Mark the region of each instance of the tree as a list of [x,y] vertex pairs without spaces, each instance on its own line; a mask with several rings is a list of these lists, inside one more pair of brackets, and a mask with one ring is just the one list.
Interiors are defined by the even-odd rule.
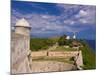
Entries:
[[66,45],[67,41],[66,43],[66,35],[63,35],[63,37],[62,35],[58,41],[58,44],[61,46]]

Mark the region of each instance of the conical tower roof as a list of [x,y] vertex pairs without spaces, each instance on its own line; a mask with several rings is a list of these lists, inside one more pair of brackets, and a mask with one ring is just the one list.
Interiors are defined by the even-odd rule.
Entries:
[[16,26],[26,27],[30,27],[30,26],[27,20],[23,18],[17,21],[15,26],[18,27]]

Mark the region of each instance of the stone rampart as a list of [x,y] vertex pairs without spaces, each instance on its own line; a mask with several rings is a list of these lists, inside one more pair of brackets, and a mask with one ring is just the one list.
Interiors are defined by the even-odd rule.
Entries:
[[47,56],[47,51],[35,51],[31,53],[31,57],[38,57],[43,56]]
[[60,57],[68,59],[67,58],[75,57],[75,62],[78,68],[81,68],[79,67],[83,65],[82,51],[35,51],[37,52],[32,52],[31,55],[32,59],[34,59],[36,57],[48,56],[49,57],[55,57],[60,58]]
[[72,57],[76,56],[79,52],[80,51],[35,51],[31,53],[31,57],[36,57],[43,56],[56,57]]
[[21,73],[29,73],[30,71],[29,63],[28,58],[29,43],[29,41],[30,41],[28,36],[26,36],[18,34],[12,33],[11,40],[11,72],[12,74]]
[[49,53],[48,51],[48,56],[53,57],[73,57],[77,55],[78,53],[78,51],[50,51]]

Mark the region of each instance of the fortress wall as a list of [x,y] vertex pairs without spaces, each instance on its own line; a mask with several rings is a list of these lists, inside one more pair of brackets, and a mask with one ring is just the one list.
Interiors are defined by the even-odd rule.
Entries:
[[82,51],[64,51],[66,52],[58,51],[49,51],[48,54],[48,56],[53,57],[60,57],[69,58],[67,57],[71,58],[69,57],[75,57],[76,59],[76,63],[78,68],[81,69],[81,67],[79,67],[83,65],[83,62]]
[[50,57],[54,56],[55,57],[72,57],[77,55],[78,53],[78,51],[69,51],[65,52],[59,51],[50,51],[49,54]]
[[47,51],[35,51],[31,53],[31,57],[36,57],[43,56],[47,56]]
[[[24,73],[28,71],[29,72],[29,67],[28,64],[30,63],[28,62],[27,54],[29,49],[29,37],[28,36],[20,35],[20,34],[12,34],[12,36],[11,36],[11,67],[12,69],[11,69],[12,71],[11,71],[14,75],[15,73]],[[22,68],[24,68],[23,70]],[[21,68],[21,69],[20,68]],[[26,69],[26,70],[25,70]]]
[[76,59],[75,58],[77,66],[80,70],[80,66],[84,65],[83,64],[82,51],[35,51],[37,52],[32,52],[31,55],[32,58],[37,57],[45,56],[54,57],[61,57],[66,58],[75,57]]
[[76,62],[78,68],[80,68],[81,65],[82,67],[83,63],[82,51],[80,51],[79,54],[79,56]]
[[78,53],[78,51],[36,51],[31,53],[31,57],[35,57],[44,56],[57,57],[72,57],[77,55]]

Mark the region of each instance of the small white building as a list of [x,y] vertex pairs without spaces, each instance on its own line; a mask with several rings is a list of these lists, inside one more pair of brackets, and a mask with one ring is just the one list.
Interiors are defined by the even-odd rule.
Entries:
[[67,36],[66,39],[69,40],[70,38],[70,36]]

